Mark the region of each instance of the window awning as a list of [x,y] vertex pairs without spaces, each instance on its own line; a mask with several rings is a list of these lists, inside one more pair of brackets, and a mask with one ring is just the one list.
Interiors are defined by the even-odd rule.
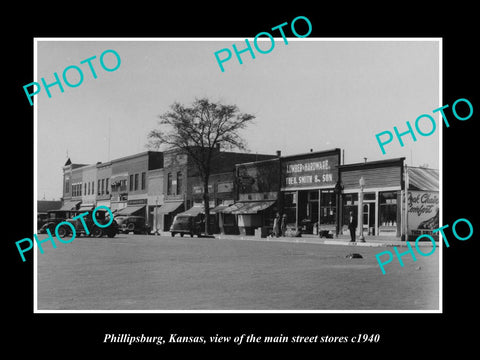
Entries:
[[164,204],[158,209],[158,213],[168,214],[169,213],[173,212],[183,205],[183,201],[179,201],[181,202],[168,202]]
[[81,211],[89,211],[93,210],[94,206],[93,204],[81,204],[78,210]]
[[246,203],[241,202],[237,202],[229,206],[224,209],[219,211],[220,212],[226,214],[230,214],[234,211],[238,209],[244,205]]
[[76,210],[77,205],[82,201],[65,201],[62,206],[59,210],[66,211]]
[[272,206],[276,201],[251,201],[249,202],[238,202],[223,209],[223,210],[218,211],[227,214],[231,213],[232,214],[255,214]]
[[194,206],[189,209],[186,211],[178,214],[178,215],[189,216],[195,217],[196,216],[201,213],[204,213],[204,209],[202,204],[201,206]]
[[210,214],[213,214],[222,213],[224,209],[228,208],[231,205],[217,205],[215,208],[211,209],[210,210]]
[[145,208],[145,205],[139,205],[135,206],[128,206],[124,208],[120,209],[116,212],[115,216],[124,215],[131,215]]
[[242,204],[244,205],[231,213],[235,214],[255,214],[270,207],[271,206],[276,202],[274,201],[255,201],[253,202],[248,202]]

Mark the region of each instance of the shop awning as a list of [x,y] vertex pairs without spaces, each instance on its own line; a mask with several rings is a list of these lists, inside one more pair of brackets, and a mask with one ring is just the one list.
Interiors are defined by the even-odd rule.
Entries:
[[59,210],[66,211],[76,210],[77,205],[82,201],[65,201],[62,206]]
[[94,206],[94,204],[81,204],[79,208],[79,211],[86,212],[84,211],[89,211],[93,210]]
[[213,214],[222,213],[224,209],[228,208],[231,205],[217,205],[216,207],[210,210],[210,214]]
[[409,190],[437,191],[439,191],[439,171],[435,169],[418,168],[408,167],[409,186]]
[[237,202],[229,206],[224,209],[219,211],[220,212],[226,214],[230,214],[234,211],[238,209],[244,205],[246,203],[241,202]]
[[274,201],[255,201],[253,202],[248,202],[242,204],[244,205],[231,213],[235,214],[255,214],[270,207],[271,206],[276,202]]
[[124,208],[120,209],[116,212],[115,216],[123,215],[123,216],[127,215],[131,215],[145,208],[145,205],[138,205],[134,206],[128,206]]
[[189,209],[186,211],[178,214],[178,215],[189,216],[195,217],[196,216],[201,213],[204,213],[204,210],[203,205],[201,206],[194,206]]
[[167,214],[173,212],[183,205],[183,201],[179,202],[168,202],[164,204],[158,209],[158,213]]

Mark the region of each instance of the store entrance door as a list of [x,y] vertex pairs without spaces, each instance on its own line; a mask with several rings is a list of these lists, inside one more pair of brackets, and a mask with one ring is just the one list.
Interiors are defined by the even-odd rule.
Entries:
[[364,203],[363,206],[363,228],[364,234],[371,235],[375,235],[375,202],[370,202],[372,203]]

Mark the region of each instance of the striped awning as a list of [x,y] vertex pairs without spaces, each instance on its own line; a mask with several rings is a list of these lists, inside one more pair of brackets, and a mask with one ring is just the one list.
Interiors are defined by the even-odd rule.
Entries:
[[200,213],[204,213],[204,209],[202,204],[201,206],[196,205],[198,206],[194,206],[187,210],[178,214],[178,215],[189,216],[194,217],[200,214]]
[[67,211],[75,210],[77,209],[77,205],[82,201],[64,201],[61,208],[58,210]]
[[247,202],[238,202],[220,211],[220,212],[224,213],[239,214],[255,214],[272,206],[276,201],[249,201]]
[[439,171],[435,169],[409,167],[408,170],[409,185],[408,190],[434,191],[439,191]]

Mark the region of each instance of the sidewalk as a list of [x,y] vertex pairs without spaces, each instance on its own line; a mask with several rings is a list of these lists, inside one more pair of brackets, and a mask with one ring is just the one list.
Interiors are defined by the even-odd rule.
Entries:
[[[337,238],[321,238],[316,235],[304,234],[300,237],[283,237],[273,238],[271,237],[263,238],[256,236],[235,235],[215,234],[214,237],[220,240],[236,240],[278,242],[300,243],[323,244],[330,245],[353,246],[387,247],[391,246],[402,247],[407,247],[406,242],[395,237],[377,236],[365,236],[365,242],[358,242],[358,237],[356,242],[352,243],[349,236],[341,235]],[[429,241],[422,241],[418,243],[418,247],[431,247],[432,243]],[[410,241],[410,245],[414,245],[414,241]],[[438,247],[438,242],[435,243]]]

